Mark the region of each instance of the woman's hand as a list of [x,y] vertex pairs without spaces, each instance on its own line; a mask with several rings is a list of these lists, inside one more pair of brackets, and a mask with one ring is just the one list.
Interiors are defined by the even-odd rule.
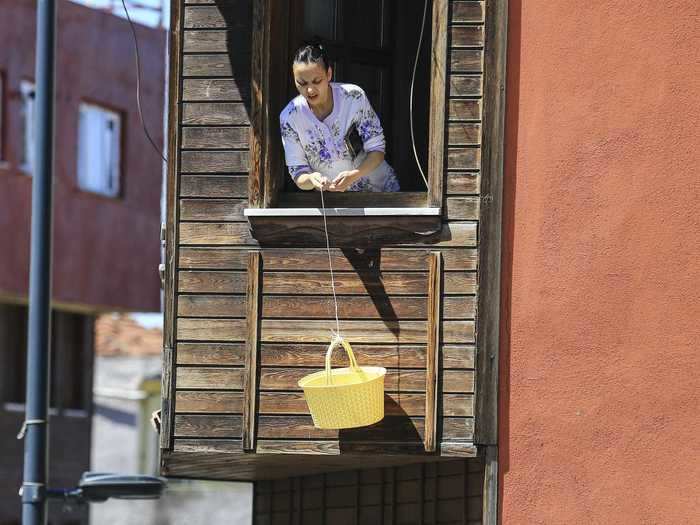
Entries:
[[360,170],[356,169],[341,172],[331,183],[328,189],[331,191],[342,192],[346,191],[348,188],[362,176]]
[[317,172],[313,173],[305,173],[298,176],[296,182],[299,188],[306,190],[316,189],[319,190],[323,189],[324,191],[328,190],[332,182],[326,177]]

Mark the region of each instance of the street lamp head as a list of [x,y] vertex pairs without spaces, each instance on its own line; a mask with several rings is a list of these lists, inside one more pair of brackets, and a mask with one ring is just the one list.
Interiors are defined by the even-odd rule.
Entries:
[[78,488],[81,494],[81,499],[88,502],[103,502],[110,498],[125,499],[158,499],[167,483],[165,479],[153,476],[137,475],[124,475],[86,472],[81,477]]

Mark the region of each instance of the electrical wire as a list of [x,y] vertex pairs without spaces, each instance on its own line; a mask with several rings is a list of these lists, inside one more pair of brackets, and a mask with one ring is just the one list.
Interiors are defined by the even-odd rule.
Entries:
[[135,28],[128,11],[125,0],[121,0],[128,21],[130,25],[134,41],[135,49],[136,73],[136,89],[137,107],[141,123],[145,134],[152,146],[166,164],[168,160],[157,146],[151,136],[147,128],[143,114],[141,104],[140,78],[141,76],[140,55],[137,36]]
[[419,160],[417,152],[414,132],[413,115],[414,87],[417,67],[422,47],[424,31],[427,13],[428,0],[425,1],[418,46],[414,63],[411,82],[410,86],[409,107],[410,129],[412,145],[414,155],[418,169],[427,189],[430,188],[425,174]]

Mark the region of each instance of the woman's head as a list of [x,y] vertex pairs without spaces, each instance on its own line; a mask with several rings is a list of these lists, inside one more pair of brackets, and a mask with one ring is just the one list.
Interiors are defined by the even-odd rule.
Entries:
[[326,103],[330,96],[330,81],[332,77],[332,71],[325,48],[319,44],[308,44],[299,48],[295,53],[292,64],[292,71],[294,78],[295,86],[300,94],[313,106]]

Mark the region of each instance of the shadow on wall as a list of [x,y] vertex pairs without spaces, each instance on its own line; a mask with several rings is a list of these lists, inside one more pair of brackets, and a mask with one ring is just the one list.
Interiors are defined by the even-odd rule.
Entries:
[[227,28],[226,41],[227,52],[234,84],[243,103],[249,121],[253,122],[251,90],[251,68],[255,65],[251,63],[252,38],[250,21],[252,17],[252,0],[216,0],[216,4],[225,22]]

